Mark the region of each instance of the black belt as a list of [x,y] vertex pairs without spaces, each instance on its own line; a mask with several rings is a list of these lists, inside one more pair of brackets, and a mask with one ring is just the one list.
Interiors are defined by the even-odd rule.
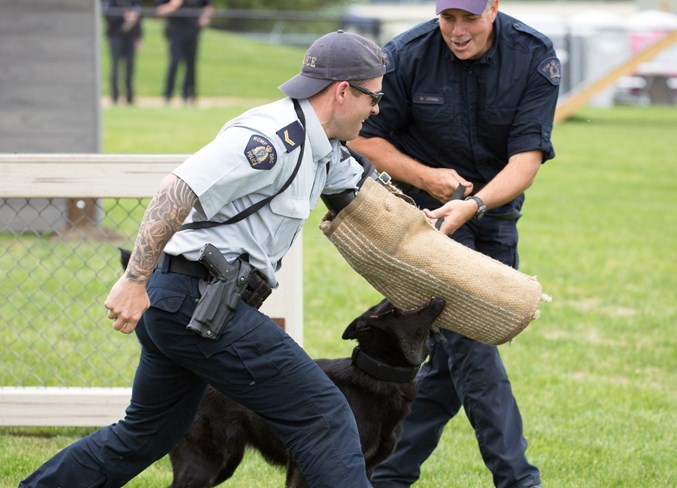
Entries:
[[162,271],[176,273],[190,276],[206,280],[209,278],[209,271],[200,263],[195,261],[191,261],[180,255],[179,256],[175,256],[163,253],[159,259],[158,266]]
[[[190,276],[205,280],[210,279],[210,274],[206,267],[200,263],[195,261],[191,261],[180,255],[175,256],[163,253],[158,262],[158,268],[165,272],[171,272]],[[253,269],[249,276],[246,289],[243,291],[242,298],[244,302],[258,309],[263,303],[267,297],[271,294],[272,290],[266,279],[260,271]]]

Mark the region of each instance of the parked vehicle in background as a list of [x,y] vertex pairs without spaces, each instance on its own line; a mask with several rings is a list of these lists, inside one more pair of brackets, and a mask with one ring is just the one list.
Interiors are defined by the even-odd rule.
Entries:
[[668,104],[677,105],[677,76],[670,76],[654,75],[648,76],[635,75],[620,78],[616,85],[613,100],[614,104],[619,105],[630,105],[647,106],[653,104]]

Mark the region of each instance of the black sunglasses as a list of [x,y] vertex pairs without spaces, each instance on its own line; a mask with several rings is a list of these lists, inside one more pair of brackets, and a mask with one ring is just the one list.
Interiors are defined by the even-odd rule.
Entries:
[[367,95],[371,97],[372,102],[372,106],[376,106],[382,99],[384,94],[381,92],[375,93],[366,88],[362,86],[349,81],[348,80],[349,85],[360,92]]

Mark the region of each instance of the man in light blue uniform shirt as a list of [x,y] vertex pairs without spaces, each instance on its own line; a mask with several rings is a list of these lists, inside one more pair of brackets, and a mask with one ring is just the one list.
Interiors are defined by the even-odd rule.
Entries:
[[[322,193],[331,194],[357,188],[363,168],[343,150],[340,142],[356,137],[368,116],[377,114],[385,63],[380,48],[360,36],[340,31],[323,36],[309,47],[300,73],[279,87],[290,97],[249,111],[226,124],[214,140],[185,161],[165,179],[145,212],[127,270],[114,286],[105,302],[114,329],[130,335],[135,330],[141,345],[141,356],[135,377],[131,401],[123,420],[81,439],[54,456],[19,485],[27,487],[120,487],[168,452],[188,430],[208,383],[265,418],[287,445],[311,487],[369,487],[355,419],[343,395],[311,359],[280,327],[254,307],[241,300],[216,341],[187,330],[209,273],[197,260],[200,249],[207,243],[215,245],[230,264],[245,259],[272,288],[276,287],[275,271]],[[272,198],[266,205],[235,223],[219,225],[266,198]]]

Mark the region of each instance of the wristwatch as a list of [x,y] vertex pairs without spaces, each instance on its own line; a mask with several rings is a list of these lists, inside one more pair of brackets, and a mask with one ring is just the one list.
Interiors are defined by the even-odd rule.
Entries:
[[481,219],[485,215],[487,208],[481,198],[475,195],[471,195],[465,199],[466,201],[471,200],[475,201],[475,203],[479,206],[475,214],[472,219],[472,220],[476,221]]

